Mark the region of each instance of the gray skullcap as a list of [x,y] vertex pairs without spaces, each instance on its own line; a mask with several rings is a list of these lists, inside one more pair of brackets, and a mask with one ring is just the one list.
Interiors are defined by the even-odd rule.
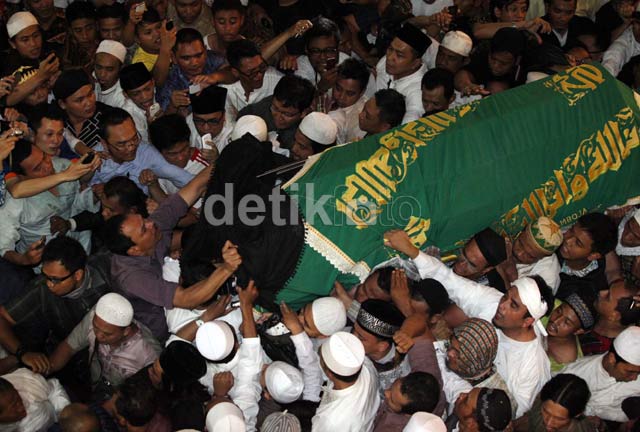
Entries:
[[391,338],[400,328],[404,321],[404,315],[391,303],[375,299],[369,299],[362,303],[357,316],[357,323],[362,327],[371,333],[380,337],[387,338]]
[[285,410],[284,412],[275,412],[266,417],[259,432],[302,432],[301,424],[298,418],[294,415],[289,413]]

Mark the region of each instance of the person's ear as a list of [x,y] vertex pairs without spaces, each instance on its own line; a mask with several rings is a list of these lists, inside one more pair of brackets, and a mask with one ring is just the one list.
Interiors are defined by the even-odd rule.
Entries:
[[602,254],[597,252],[591,252],[587,257],[588,260],[591,261],[598,260],[602,258]]
[[573,335],[581,335],[586,333],[586,330],[582,328],[578,330],[573,333]]
[[523,320],[523,328],[531,327],[534,325],[535,321],[536,320],[532,317],[528,317]]
[[74,273],[73,277],[76,282],[76,283],[80,283],[83,279],[85,274],[85,272],[84,268],[76,270]]
[[380,341],[376,343],[376,347],[378,352],[382,353],[389,350],[391,347],[391,346],[390,342],[386,341]]

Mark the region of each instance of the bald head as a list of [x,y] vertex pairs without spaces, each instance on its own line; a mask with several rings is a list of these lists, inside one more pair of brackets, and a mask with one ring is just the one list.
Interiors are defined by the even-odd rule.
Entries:
[[59,423],[63,432],[101,432],[100,424],[96,414],[91,411],[86,405],[78,403],[73,403],[64,408],[60,414]]

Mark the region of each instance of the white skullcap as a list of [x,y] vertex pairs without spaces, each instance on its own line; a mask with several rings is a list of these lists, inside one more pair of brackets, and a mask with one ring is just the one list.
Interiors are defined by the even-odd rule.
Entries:
[[126,327],[130,325],[133,319],[134,312],[131,303],[126,298],[119,294],[115,293],[109,293],[102,296],[97,302],[95,311],[96,315],[109,324],[110,324],[120,327]]
[[411,417],[409,421],[404,428],[402,432],[446,432],[447,430],[445,424],[441,418],[433,414],[425,412],[416,412]]
[[546,313],[548,309],[548,306],[541,293],[537,283],[534,279],[527,277],[522,277],[510,283],[518,289],[518,293],[523,304],[526,306],[529,313],[535,320],[535,324],[543,335],[547,336],[546,330],[540,320]]
[[96,54],[101,53],[106,53],[111,55],[118,59],[122,63],[124,64],[127,51],[126,47],[121,43],[117,41],[111,40],[103,40],[99,45],[96,51]]
[[9,19],[6,26],[9,38],[12,38],[20,32],[28,27],[35,25],[38,25],[38,22],[34,15],[29,12],[23,12],[18,12],[12,15]]
[[333,297],[323,297],[313,301],[311,308],[314,323],[319,332],[326,336],[330,336],[346,327],[346,311],[343,302]]
[[230,402],[221,402],[212,407],[207,414],[206,419],[206,427],[209,432],[245,432],[246,428],[242,411],[234,404]]
[[471,38],[465,33],[461,31],[450,31],[446,33],[440,45],[444,47],[451,51],[464,57],[468,57],[472,49],[473,43]]
[[638,224],[640,224],[640,209],[636,209],[633,214],[633,218],[635,219]]
[[233,141],[239,139],[247,133],[251,134],[257,139],[262,142],[267,140],[268,130],[266,123],[261,117],[253,115],[246,115],[238,119],[231,134],[231,140]]
[[613,344],[616,352],[623,360],[635,366],[640,366],[640,327],[636,326],[630,326],[621,332],[614,340]]
[[361,341],[354,335],[342,331],[334,334],[322,345],[321,350],[322,357],[328,369],[337,374],[343,376],[350,376],[356,374],[361,368],[365,358],[365,352]]
[[269,393],[275,401],[281,404],[286,404],[294,402],[301,396],[304,386],[303,377],[301,371],[290,364],[280,361],[275,361],[268,366],[265,373],[265,380],[267,389]]
[[320,144],[329,145],[336,143],[337,131],[337,126],[331,117],[325,113],[317,112],[312,112],[303,118],[299,126],[299,131],[309,139]]
[[197,331],[195,339],[197,349],[204,357],[212,361],[218,361],[227,357],[233,350],[235,343],[233,331],[227,323],[223,321],[217,320],[203,324]]

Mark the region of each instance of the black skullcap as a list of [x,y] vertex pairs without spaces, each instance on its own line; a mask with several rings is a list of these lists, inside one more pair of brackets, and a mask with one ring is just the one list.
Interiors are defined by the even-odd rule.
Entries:
[[196,381],[206,373],[206,363],[204,358],[192,344],[182,341],[174,341],[167,346],[160,356],[159,361],[164,373],[171,381],[179,383],[186,383]]
[[120,84],[122,89],[126,91],[135,89],[143,85],[152,80],[152,75],[141,61],[121,68],[120,75]]
[[418,52],[418,56],[422,57],[431,44],[432,42],[430,38],[420,30],[416,27],[406,22],[397,32],[395,36],[412,47],[416,51]]
[[509,424],[512,418],[512,412],[510,400],[503,390],[490,388],[481,388],[478,398],[476,408],[476,419],[480,427],[480,431],[503,431]]
[[56,81],[52,90],[54,95],[57,100],[63,100],[70,96],[84,86],[91,85],[91,82],[88,75],[81,69],[72,69],[63,71]]
[[225,106],[227,91],[227,89],[219,86],[209,86],[198,94],[191,94],[190,97],[192,111],[197,114],[209,114],[222,111],[225,111]]
[[371,333],[380,337],[387,338],[391,338],[400,328],[404,321],[404,315],[399,311],[395,305],[381,300],[373,299],[369,299],[362,303],[357,318],[357,323],[362,327]]
[[442,284],[437,280],[428,278],[418,281],[413,284],[413,289],[415,293],[419,294],[429,306],[430,311],[430,315],[433,315],[441,313],[452,303],[446,290]]
[[485,229],[477,233],[473,236],[483,256],[490,266],[496,266],[506,260],[506,244],[505,239],[490,228],[485,228]]
[[526,40],[521,31],[511,27],[505,27],[496,32],[491,40],[490,45],[491,52],[510,52],[515,58],[522,54],[525,48]]

